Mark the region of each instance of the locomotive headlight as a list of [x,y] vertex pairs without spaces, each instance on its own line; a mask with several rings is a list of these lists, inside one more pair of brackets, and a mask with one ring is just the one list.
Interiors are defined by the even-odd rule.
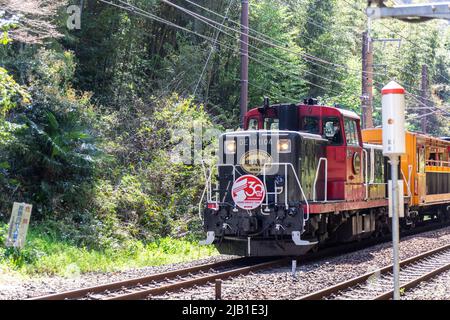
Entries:
[[291,152],[291,141],[288,139],[279,139],[277,145],[277,149],[279,153],[287,153]]
[[225,143],[225,153],[228,154],[232,154],[236,153],[236,142],[233,140],[226,140]]

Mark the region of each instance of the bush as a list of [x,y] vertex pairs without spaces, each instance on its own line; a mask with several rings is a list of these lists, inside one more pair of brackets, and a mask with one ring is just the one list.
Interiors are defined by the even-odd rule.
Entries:
[[[99,171],[106,172],[96,182],[94,190],[97,215],[111,222],[111,234],[116,230],[145,241],[152,241],[162,236],[181,236],[194,232],[193,239],[200,234],[200,225],[197,213],[199,197],[204,187],[202,179],[203,175],[200,165],[186,164],[172,161],[173,152],[180,143],[180,132],[192,134],[194,121],[205,128],[214,127],[205,111],[190,100],[174,96],[154,100],[151,116],[141,114],[141,110],[135,110],[136,114],[130,117],[130,123],[127,130],[120,129],[114,130],[105,125],[103,132],[104,150],[109,150],[116,160]],[[105,117],[109,123],[114,116],[109,115]],[[119,144],[120,148],[110,148]]]
[[[135,241],[146,247],[153,242],[165,252],[171,252],[170,243],[159,240],[168,236],[177,237],[188,236],[192,241],[203,235],[197,213],[199,197],[204,188],[201,167],[197,164],[173,162],[173,155],[185,136],[193,134],[195,122],[205,128],[214,127],[203,107],[176,95],[149,99],[150,104],[137,100],[122,110],[112,111],[110,107],[92,107],[90,94],[76,91],[71,87],[76,65],[72,52],[39,49],[29,70],[29,84],[26,89],[14,83],[14,93],[8,92],[8,105],[1,109],[4,114],[9,113],[9,119],[0,123],[0,134],[3,138],[0,147],[0,218],[4,221],[8,220],[12,201],[21,201],[33,204],[32,220],[36,231],[49,242],[57,241],[72,246],[78,246],[87,250],[129,250],[133,253],[141,248]],[[35,241],[33,247],[18,252],[8,249],[4,256],[18,266],[34,263],[43,259],[40,253],[49,251],[39,241]],[[12,77],[0,72],[4,83],[13,83]]]

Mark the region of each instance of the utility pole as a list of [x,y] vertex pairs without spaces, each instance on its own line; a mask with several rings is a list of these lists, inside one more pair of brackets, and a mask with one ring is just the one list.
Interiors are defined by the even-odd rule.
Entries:
[[242,129],[244,126],[244,116],[247,111],[248,99],[248,41],[249,9],[249,5],[248,0],[241,0],[241,45],[240,43],[241,51],[241,81],[240,104],[240,125]]
[[363,128],[373,128],[373,119],[372,115],[373,109],[372,105],[373,101],[373,53],[372,42],[369,35],[367,31],[362,34],[362,94],[361,98],[362,118],[362,124]]
[[[423,64],[422,67],[421,89],[421,101],[424,107],[423,111],[422,113],[423,115],[427,113],[428,111],[425,107],[427,105],[426,100],[427,102],[428,82],[428,74],[427,65]],[[425,133],[427,132],[427,118],[426,116],[422,116],[421,121],[421,130],[424,134]]]

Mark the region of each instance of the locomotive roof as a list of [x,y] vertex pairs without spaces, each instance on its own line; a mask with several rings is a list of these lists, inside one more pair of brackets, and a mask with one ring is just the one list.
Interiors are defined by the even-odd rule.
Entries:
[[356,119],[360,119],[360,117],[354,112],[349,110],[337,108],[334,109],[337,109],[343,116]]
[[[353,111],[335,107],[334,106],[316,105],[312,105],[298,104],[295,106],[302,108],[312,107],[313,108],[321,108],[331,110],[335,110],[339,112],[345,117],[347,117],[359,120],[360,118],[357,113],[353,112]],[[249,114],[254,114],[258,112],[258,107],[249,110]],[[276,108],[282,105],[287,105],[285,104],[273,104],[269,107]]]
[[[405,133],[408,134],[416,136],[418,141],[419,141],[424,144],[437,146],[446,147],[450,147],[450,140],[444,138],[446,137],[434,137],[428,134],[421,132],[410,131],[406,130]],[[363,131],[373,131],[377,130],[382,131],[382,127],[378,127],[374,128],[371,128],[363,129]]]
[[226,132],[222,134],[221,133],[221,137],[226,135],[227,136],[237,136],[255,134],[260,134],[265,135],[263,134],[269,135],[267,134],[280,135],[294,133],[299,135],[306,139],[321,140],[325,142],[329,141],[325,139],[321,136],[317,134],[314,134],[300,131],[278,130],[241,130],[239,131]]
[[430,145],[446,147],[450,147],[450,140],[442,139],[442,137],[434,137],[424,133],[420,132],[409,132],[416,135],[418,140]]

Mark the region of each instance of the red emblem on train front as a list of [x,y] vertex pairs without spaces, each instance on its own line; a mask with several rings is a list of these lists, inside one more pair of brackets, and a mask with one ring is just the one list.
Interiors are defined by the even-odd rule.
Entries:
[[265,187],[260,179],[253,175],[243,175],[237,179],[234,183],[232,187],[232,197],[236,205],[241,208],[247,210],[251,210],[256,208],[261,205],[264,199],[265,193]]

